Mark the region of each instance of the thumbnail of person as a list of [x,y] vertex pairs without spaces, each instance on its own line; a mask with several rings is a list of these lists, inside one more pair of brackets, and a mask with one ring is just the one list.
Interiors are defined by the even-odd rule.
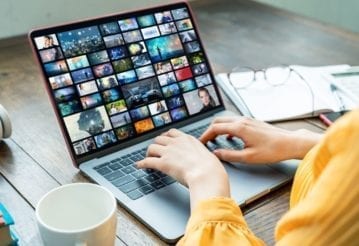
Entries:
[[53,48],[52,48],[40,51],[40,56],[43,63],[45,63],[61,59],[63,59],[63,55],[60,48],[59,47],[55,47]]
[[42,49],[50,48],[56,46],[58,46],[58,42],[55,34],[49,34],[51,35],[46,35],[41,37],[35,38],[35,42],[37,47],[39,50]]
[[108,131],[110,132],[101,133],[101,134],[94,137],[96,142],[97,147],[100,148],[106,145],[113,143],[115,143],[117,140],[113,131]]
[[192,115],[197,113],[209,111],[210,110],[220,104],[214,88],[213,85],[211,85],[206,87],[202,87],[196,90],[188,92],[183,94],[183,96],[185,100],[189,114]]
[[161,101],[159,101],[149,105],[149,109],[151,113],[151,115],[155,115],[161,113],[165,111],[167,111],[167,107],[165,101],[163,100]]

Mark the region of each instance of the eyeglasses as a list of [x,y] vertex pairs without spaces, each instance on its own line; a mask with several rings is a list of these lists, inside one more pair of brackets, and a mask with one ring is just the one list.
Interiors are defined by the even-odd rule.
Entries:
[[265,69],[255,69],[248,67],[235,67],[231,73],[227,73],[228,80],[232,86],[236,89],[235,93],[241,98],[238,91],[240,89],[244,89],[250,86],[257,81],[257,77],[258,73],[263,73],[263,77],[265,82],[272,86],[280,86],[285,84],[293,74],[296,74],[304,83],[308,89],[311,97],[312,105],[312,116],[314,116],[314,93],[310,85],[300,73],[291,67],[287,66],[276,66],[278,67],[273,67]]

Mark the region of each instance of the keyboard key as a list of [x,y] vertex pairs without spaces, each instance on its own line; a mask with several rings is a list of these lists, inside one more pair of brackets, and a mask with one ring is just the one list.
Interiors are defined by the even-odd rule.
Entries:
[[123,167],[122,166],[120,163],[112,163],[114,164],[111,164],[110,163],[109,168],[113,170],[117,170]]
[[117,187],[119,187],[125,184],[135,180],[135,178],[130,175],[126,175],[128,176],[121,177],[113,181],[110,182]]
[[155,191],[154,188],[149,185],[145,185],[147,186],[144,186],[140,188],[139,187],[139,191],[140,191],[145,194],[148,194],[154,191]]
[[112,172],[112,170],[106,166],[103,167],[96,170],[96,171],[102,175],[103,176]]
[[166,184],[168,185],[172,183],[176,182],[176,180],[169,176],[165,176],[167,177],[162,178],[161,181]]
[[136,190],[133,191],[128,193],[127,194],[127,195],[130,199],[135,200],[143,196],[143,195],[140,191]]
[[133,162],[129,159],[122,159],[124,160],[120,160],[122,161],[120,162],[123,166],[127,166],[133,164]]
[[153,182],[159,179],[160,177],[154,173],[151,174],[145,177],[146,180],[150,182]]
[[165,185],[165,184],[160,181],[156,180],[158,181],[156,181],[150,184],[156,189],[159,189],[167,185]]
[[123,168],[120,170],[127,174],[129,174],[136,171],[137,169],[132,166],[128,166]]
[[125,184],[119,187],[118,187],[121,191],[125,193],[129,193],[129,192],[146,185],[149,183],[145,180],[139,179],[141,180],[136,180],[130,183]]
[[167,176],[167,175],[161,172],[157,172],[159,173],[155,173],[162,178]]
[[93,168],[96,170],[100,169],[108,165],[109,164],[111,163],[109,162],[105,162],[107,163],[104,163]]
[[137,179],[138,179],[147,175],[146,173],[141,170],[139,170],[133,173],[131,174]]
[[137,154],[137,155],[130,158],[131,160],[135,162],[139,161],[143,159],[143,157],[141,157],[141,156]]
[[107,180],[111,181],[121,177],[124,176],[124,173],[119,170],[114,172],[113,172],[104,176]]

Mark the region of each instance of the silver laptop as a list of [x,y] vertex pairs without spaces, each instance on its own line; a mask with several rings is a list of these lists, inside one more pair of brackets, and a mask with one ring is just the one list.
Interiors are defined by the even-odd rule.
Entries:
[[[189,7],[186,3],[176,3],[154,8],[104,17],[35,30],[29,34],[32,47],[45,80],[45,84],[74,164],[78,168],[93,181],[110,189],[115,195],[119,203],[166,242],[174,242],[183,235],[187,221],[190,215],[189,191],[170,177],[155,170],[138,170],[133,166],[136,161],[144,158],[147,147],[155,136],[171,128],[178,128],[197,137],[201,135],[215,116],[235,114],[225,110],[205,51]],[[291,161],[273,166],[224,165],[229,174],[232,196],[240,205],[244,205],[269,192],[290,180],[297,164]],[[225,148],[241,149],[244,145],[240,139],[229,141],[220,136],[216,141],[208,144],[208,149]],[[198,90],[206,90],[212,99],[210,104],[203,104],[198,95]]]

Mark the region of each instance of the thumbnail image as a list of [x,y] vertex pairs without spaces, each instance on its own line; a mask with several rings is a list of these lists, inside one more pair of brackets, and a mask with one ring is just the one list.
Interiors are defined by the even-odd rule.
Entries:
[[131,110],[130,113],[131,116],[133,121],[137,121],[141,119],[143,119],[149,116],[149,112],[147,106],[142,106],[142,107]]
[[173,109],[181,106],[184,105],[184,101],[182,97],[179,95],[180,96],[176,96],[168,99],[167,102],[169,109]]
[[59,33],[58,36],[60,44],[66,57],[71,57],[81,55],[87,53],[93,52],[105,48],[101,35],[97,26],[91,26],[93,27],[88,27],[70,31]]
[[148,106],[152,116],[153,115],[154,115],[167,111],[167,106],[164,100],[160,101],[153,103]]
[[129,114],[130,113],[126,111],[126,112],[112,116],[111,119],[112,124],[114,128],[129,124],[130,122],[131,124],[131,119]]
[[153,122],[152,122],[151,118],[148,118],[137,122],[133,125],[135,125],[136,132],[139,134],[143,133],[150,130],[154,128]]
[[182,55],[184,53],[181,41],[180,40],[178,34],[172,34],[172,35],[160,37],[145,41],[148,48],[149,53],[153,62],[156,62],[172,58],[178,56]]
[[102,133],[98,135],[94,136],[96,143],[97,147],[100,148],[109,144],[117,142],[117,138],[116,138],[114,133],[113,131],[109,131],[109,132]]
[[125,85],[122,86],[122,88],[126,101],[128,108],[132,108],[149,103],[155,101],[161,100],[163,98],[161,93],[160,91],[160,87],[156,78],[150,78],[141,81]]
[[133,129],[132,125],[127,125],[119,128],[115,129],[116,137],[117,135],[118,140],[123,140],[134,137],[135,135],[134,129]]
[[171,59],[171,62],[173,66],[173,70],[174,68],[175,70],[181,68],[189,66],[189,64],[186,56],[182,56],[180,57]]
[[120,32],[119,26],[118,26],[117,22],[112,22],[108,23],[99,25],[100,29],[100,31],[103,36],[113,34]]
[[80,96],[83,96],[97,92],[98,90],[97,86],[95,81],[90,81],[88,82],[87,82],[79,84],[76,85],[77,90]]
[[141,34],[139,30],[133,30],[135,31],[131,31],[124,33],[123,34],[124,39],[126,43],[130,43],[140,41],[142,40],[142,38]]
[[160,24],[169,22],[173,21],[170,11],[163,11],[165,12],[156,13],[155,16],[157,23]]
[[159,115],[157,115],[152,118],[154,123],[156,127],[158,127],[171,123],[171,118],[169,113],[167,112],[164,113]]
[[189,17],[188,9],[186,8],[179,8],[181,9],[172,10],[172,14],[174,19],[177,20],[187,18]]
[[72,86],[64,88],[60,89],[59,89],[55,91],[54,92],[55,99],[57,103],[62,102],[64,102],[72,100],[76,98],[76,96],[75,91],[73,86]]
[[120,100],[110,103],[106,105],[107,113],[108,111],[109,115],[112,115],[126,111],[127,109],[126,105],[124,99]]
[[122,35],[120,34],[114,34],[116,35],[107,36],[103,38],[105,43],[105,45],[108,49],[109,48],[117,46],[124,45],[124,41]]
[[87,139],[77,142],[73,144],[73,148],[74,148],[76,155],[80,155],[91,151],[96,149],[96,145],[93,139],[94,138],[87,138]]
[[190,67],[186,67],[188,68],[185,68],[178,70],[175,71],[176,76],[178,81],[181,81],[192,77],[193,76]]
[[135,71],[133,70],[129,70],[131,71],[122,72],[124,73],[119,73],[116,75],[117,77],[118,82],[122,85],[125,84],[130,83],[136,81],[137,81],[137,77]]
[[99,93],[98,93],[83,97],[80,98],[83,109],[87,109],[92,108],[98,106],[102,104],[102,99]]
[[177,32],[176,26],[175,26],[174,22],[169,22],[171,23],[166,23],[159,26],[160,31],[162,35],[165,35]]
[[139,80],[150,77],[155,75],[152,65],[150,65],[136,69],[136,72]]
[[58,107],[62,116],[66,116],[70,114],[72,114],[78,112],[82,110],[80,103],[78,100],[72,100],[67,102],[57,104],[59,105],[58,106]]
[[144,38],[144,39],[148,39],[160,36],[160,33],[157,27],[158,26],[151,26],[153,27],[149,27],[141,29],[142,34]]
[[181,120],[187,117],[187,112],[185,107],[184,106],[182,107],[171,110],[171,113],[170,111],[173,121],[176,121]]
[[40,37],[35,38],[35,42],[37,47],[40,51],[40,49],[50,48],[55,46],[59,46],[58,41],[55,34],[49,34],[51,35],[47,35]]
[[191,53],[195,52],[200,51],[200,45],[198,41],[191,41],[193,42],[189,42],[185,44],[184,45],[186,53]]
[[64,117],[64,121],[70,137],[72,142],[98,134],[107,131],[111,129],[111,125],[104,106],[101,106],[96,108],[90,109],[70,116]]
[[147,50],[143,41],[137,43],[133,43],[129,45],[128,46],[129,53],[132,55],[139,55],[139,54],[147,52]]
[[179,86],[182,92],[186,92],[192,90],[196,88],[195,81],[194,83],[193,79],[187,79],[189,80],[185,80],[181,82],[179,82]]
[[105,77],[96,80],[97,82],[98,88],[101,90],[109,89],[118,85],[118,84],[114,75],[109,76]]
[[193,27],[192,22],[191,23],[190,19],[184,19],[186,20],[181,20],[176,22],[177,27],[179,31],[184,31],[190,29],[194,28]]
[[193,73],[196,75],[205,74],[203,73],[208,73],[208,68],[206,64],[205,63],[201,63],[201,64],[194,65],[192,68]]
[[71,77],[69,73],[65,73],[67,74],[62,74],[57,76],[51,77],[49,78],[50,86],[51,84],[52,89],[56,89],[71,85],[73,84]]
[[188,30],[190,31],[181,32],[179,33],[180,37],[180,38],[183,43],[192,41],[197,39],[196,35],[194,31],[195,30]]
[[106,103],[108,103],[114,101],[115,101],[121,98],[121,94],[118,89],[114,88],[112,88],[112,89],[104,91],[102,93],[103,98]]
[[172,71],[171,63],[168,61],[164,62],[161,62],[154,64],[155,69],[156,73],[157,74],[161,74],[167,72]]
[[114,72],[111,63],[106,63],[104,64],[98,65],[93,67],[93,71],[95,76],[98,78],[113,74]]
[[183,94],[188,110],[190,115],[195,114],[201,112],[205,112],[210,110],[219,105],[219,101],[216,93],[212,84],[209,86],[200,88],[196,90]]
[[166,98],[176,95],[178,95],[180,92],[180,90],[177,83],[173,83],[175,84],[172,84],[162,88],[163,94]]
[[189,56],[189,60],[190,64],[193,64],[191,65],[201,63],[205,61],[204,54],[201,52],[197,52],[199,53],[194,53],[189,55],[188,58]]
[[151,15],[147,15],[143,16],[137,18],[138,23],[141,27],[145,27],[155,25],[156,23],[154,18],[153,15],[149,14]]
[[163,86],[171,84],[176,82],[175,76],[173,72],[168,73],[164,74],[158,76],[158,79],[161,86]]
[[75,83],[78,83],[89,80],[94,79],[94,77],[91,68],[87,68],[83,69],[71,72],[72,77]]
[[89,54],[88,55],[88,59],[90,64],[92,65],[96,65],[110,61],[107,53],[106,50],[103,50],[101,51]]
[[126,19],[118,21],[119,26],[122,31],[126,31],[138,28],[138,24],[137,23],[136,18],[130,18]]
[[81,55],[83,56],[80,56],[68,59],[67,60],[68,65],[70,70],[75,70],[90,66],[89,65],[89,63],[87,59],[86,55]]
[[132,69],[132,63],[130,58],[124,58],[126,59],[119,60],[112,62],[115,72],[118,73],[128,70]]
[[68,72],[68,69],[65,60],[60,60],[62,61],[51,62],[53,63],[48,63],[44,64],[45,71],[48,76],[54,76],[63,73]]
[[111,60],[117,60],[122,58],[126,56],[128,56],[128,54],[127,50],[125,46],[119,46],[121,47],[117,47],[109,49],[109,52]]
[[55,47],[53,48],[52,48],[40,51],[40,56],[43,63],[45,63],[57,60],[62,59],[64,58],[61,50],[60,47]]
[[211,78],[209,74],[204,74],[206,75],[199,76],[195,78],[197,85],[197,87],[200,87],[211,84],[212,82]]
[[143,54],[142,54],[135,56],[131,57],[132,62],[135,68],[142,66],[148,65],[151,64],[151,61],[147,53]]

